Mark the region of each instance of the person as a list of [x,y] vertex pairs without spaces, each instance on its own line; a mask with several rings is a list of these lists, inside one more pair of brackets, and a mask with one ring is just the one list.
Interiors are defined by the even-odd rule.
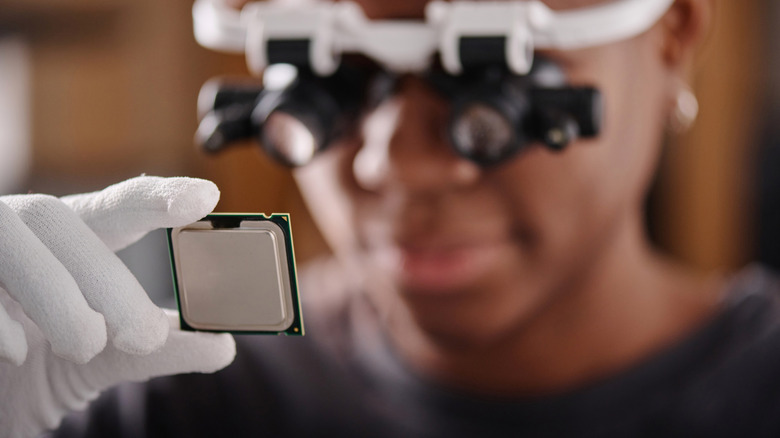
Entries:
[[[102,390],[124,381],[195,371],[215,374],[184,374],[117,386],[103,393],[85,412],[68,417],[52,436],[536,436],[777,436],[780,432],[780,308],[777,279],[758,266],[730,276],[695,272],[670,260],[652,247],[643,228],[643,201],[660,156],[662,139],[684,90],[682,78],[709,25],[715,0],[677,0],[651,29],[633,38],[588,49],[542,53],[562,67],[570,84],[590,84],[604,93],[604,126],[598,138],[577,140],[561,153],[533,146],[497,166],[483,167],[456,155],[443,132],[450,104],[419,75],[403,75],[394,91],[360,120],[360,135],[343,138],[293,173],[336,258],[300,275],[307,336],[300,338],[237,336],[235,355],[229,335],[181,332],[150,304],[110,253],[156,227],[180,225],[199,218],[216,205],[217,188],[201,180],[140,177],[95,193],[57,199],[34,194],[2,198],[0,218],[4,231],[0,280],[8,293],[0,298],[9,315],[0,314],[0,349],[11,362],[0,364],[0,436],[26,436],[57,426],[66,411],[81,409]],[[360,5],[370,19],[421,17],[425,0],[360,0]],[[565,10],[600,4],[606,0],[544,0],[548,7]]]

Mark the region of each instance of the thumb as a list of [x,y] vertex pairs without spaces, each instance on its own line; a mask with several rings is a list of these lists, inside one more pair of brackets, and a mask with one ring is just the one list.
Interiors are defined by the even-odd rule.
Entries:
[[219,191],[215,184],[203,179],[184,177],[163,178],[163,177],[141,176],[115,184],[97,192],[67,196],[60,199],[76,212],[81,218],[101,239],[111,250],[117,251],[135,242],[151,231],[158,228],[182,226],[196,221],[211,212],[219,200]]
[[223,333],[188,332],[179,330],[179,313],[165,308],[171,329],[166,343],[162,348],[150,354],[141,356],[127,354],[113,348],[108,348],[92,360],[83,374],[94,389],[101,390],[125,381],[144,381],[154,377],[195,372],[202,373],[216,372],[232,363],[236,353],[235,341],[231,335]]

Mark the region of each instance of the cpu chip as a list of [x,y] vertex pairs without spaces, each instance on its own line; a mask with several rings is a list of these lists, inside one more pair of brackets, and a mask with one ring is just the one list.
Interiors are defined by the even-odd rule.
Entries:
[[181,328],[186,330],[303,335],[303,329],[289,218],[286,214],[261,215],[253,214],[211,214],[195,223],[182,227],[168,229],[168,235],[174,286],[180,313]]

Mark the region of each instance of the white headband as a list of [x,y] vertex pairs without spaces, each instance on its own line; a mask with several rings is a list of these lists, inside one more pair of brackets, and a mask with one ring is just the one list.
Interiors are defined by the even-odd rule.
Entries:
[[443,67],[451,74],[459,74],[463,69],[459,47],[463,38],[504,37],[504,62],[515,74],[526,74],[531,69],[534,49],[569,50],[597,46],[626,39],[643,33],[655,24],[673,4],[674,0],[618,0],[601,5],[557,12],[550,9],[540,1],[433,1],[426,6],[425,20],[368,20],[359,6],[351,2],[326,3],[316,2],[303,7],[274,1],[249,3],[241,12],[229,8],[218,0],[196,0],[193,9],[195,39],[203,46],[214,50],[245,54],[251,72],[258,74],[269,64],[268,41],[305,41],[307,62],[316,74],[327,75],[337,70],[342,53],[361,53],[373,59],[389,70],[400,72],[421,71],[429,65],[432,55],[439,51]]

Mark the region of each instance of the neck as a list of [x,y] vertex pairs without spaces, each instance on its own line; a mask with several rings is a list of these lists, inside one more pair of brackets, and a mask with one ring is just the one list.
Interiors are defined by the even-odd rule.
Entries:
[[645,239],[640,220],[636,218],[624,222],[616,237],[587,268],[571,276],[555,291],[547,291],[557,298],[527,320],[519,321],[514,329],[496,342],[454,347],[437,342],[429,336],[408,316],[400,326],[395,325],[391,335],[399,351],[413,367],[443,383],[468,390],[495,395],[529,395],[561,392],[614,374],[625,369],[680,339],[707,320],[717,309],[719,281],[709,276],[694,274],[676,267],[655,253]]

